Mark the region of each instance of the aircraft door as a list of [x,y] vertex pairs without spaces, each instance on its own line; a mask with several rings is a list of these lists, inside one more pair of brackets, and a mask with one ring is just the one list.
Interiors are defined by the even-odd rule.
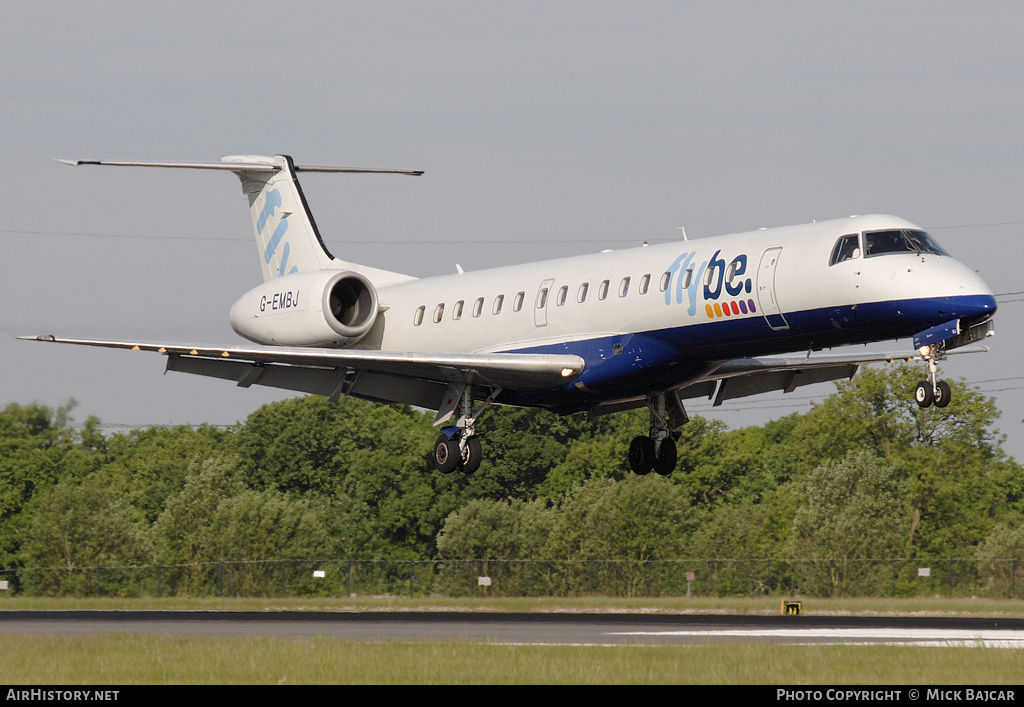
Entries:
[[536,296],[534,313],[535,317],[535,325],[538,327],[543,327],[547,325],[547,306],[551,296],[551,289],[555,279],[548,279],[543,282],[539,288]]
[[781,307],[778,302],[776,293],[775,280],[776,270],[782,247],[774,247],[766,250],[761,259],[757,277],[758,301],[762,313],[770,327],[774,330],[782,330],[790,328],[783,315]]

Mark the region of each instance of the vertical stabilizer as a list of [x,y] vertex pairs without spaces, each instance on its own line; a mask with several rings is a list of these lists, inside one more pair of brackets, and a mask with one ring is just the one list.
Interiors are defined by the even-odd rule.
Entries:
[[[281,155],[273,157],[249,156],[231,156],[222,158],[222,162],[239,164],[235,171],[241,180],[243,191],[248,198],[263,276],[265,281],[290,273],[320,270],[331,267],[333,258],[324,245],[305,201],[291,157]],[[250,166],[263,164],[272,167],[273,171],[245,169]]]

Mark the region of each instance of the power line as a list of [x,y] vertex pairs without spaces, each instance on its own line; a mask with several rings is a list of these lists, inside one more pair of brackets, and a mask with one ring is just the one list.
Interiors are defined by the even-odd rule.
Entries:
[[[432,245],[437,244],[470,245],[516,244],[575,243],[583,245],[590,243],[631,243],[639,239],[631,237],[605,239],[567,239],[549,238],[529,240],[517,239],[488,240],[444,239],[383,240],[379,239],[343,239],[344,243],[359,244]],[[15,229],[0,229],[0,234],[17,235],[70,236],[93,238],[110,238],[152,240],[186,240],[244,242],[249,241],[250,237],[182,236],[150,235],[51,231]],[[969,228],[985,228],[1020,225],[1024,225],[1024,221],[1011,221],[974,224],[968,224],[937,226],[928,227],[928,230],[947,230]],[[655,238],[647,237],[645,242],[674,242],[676,238]],[[1024,294],[1023,292],[1005,294]]]
[[[594,243],[631,243],[636,244],[637,240],[630,237],[609,239],[589,239],[585,240],[548,238],[538,239],[467,240],[463,239],[397,240],[371,239],[343,239],[339,241],[347,244],[428,245],[444,244],[448,245],[487,246],[498,244],[530,244],[567,243],[583,245]],[[46,231],[36,231],[16,229],[0,229],[0,234],[15,235],[69,236],[92,238],[107,238],[149,240],[177,240],[223,242],[249,242],[252,237],[184,236],[173,236],[138,234],[134,235],[105,233]],[[670,238],[647,238],[646,242],[671,242],[675,240]]]
[[936,226],[928,227],[928,230],[940,230],[966,228],[981,228],[996,227],[1018,225],[1024,225],[1024,221],[1012,221],[1010,222],[997,222],[978,224],[946,225],[948,226]]

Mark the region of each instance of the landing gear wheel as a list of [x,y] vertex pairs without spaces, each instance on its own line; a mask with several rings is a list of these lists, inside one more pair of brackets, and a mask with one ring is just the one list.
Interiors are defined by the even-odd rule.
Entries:
[[676,467],[677,459],[677,450],[675,441],[671,437],[667,437],[661,441],[657,457],[653,465],[653,470],[660,475],[665,476],[671,475]]
[[916,401],[920,408],[928,408],[935,400],[935,395],[932,387],[927,381],[922,381],[917,384],[914,395]]
[[947,382],[941,380],[936,382],[933,395],[935,407],[944,408],[951,402],[951,389]]
[[452,472],[458,467],[461,460],[459,445],[457,441],[450,439],[445,435],[440,435],[435,442],[433,459],[436,469],[442,473],[448,474]]
[[633,439],[630,445],[629,452],[629,463],[633,472],[640,475],[644,475],[650,472],[654,468],[655,462],[654,442],[650,437],[642,436],[638,436]]
[[459,467],[463,474],[468,475],[474,473],[480,466],[482,459],[482,446],[478,436],[472,436],[465,440],[465,448],[461,450],[461,457]]

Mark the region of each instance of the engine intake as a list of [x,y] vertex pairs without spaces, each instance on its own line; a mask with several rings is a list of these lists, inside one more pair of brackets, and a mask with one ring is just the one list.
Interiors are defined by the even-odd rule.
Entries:
[[266,282],[243,295],[232,307],[230,316],[232,328],[241,336],[260,344],[300,346],[348,346],[355,343],[368,333],[376,321],[378,310],[378,301],[375,288],[365,276],[351,271],[322,270],[288,275]]

